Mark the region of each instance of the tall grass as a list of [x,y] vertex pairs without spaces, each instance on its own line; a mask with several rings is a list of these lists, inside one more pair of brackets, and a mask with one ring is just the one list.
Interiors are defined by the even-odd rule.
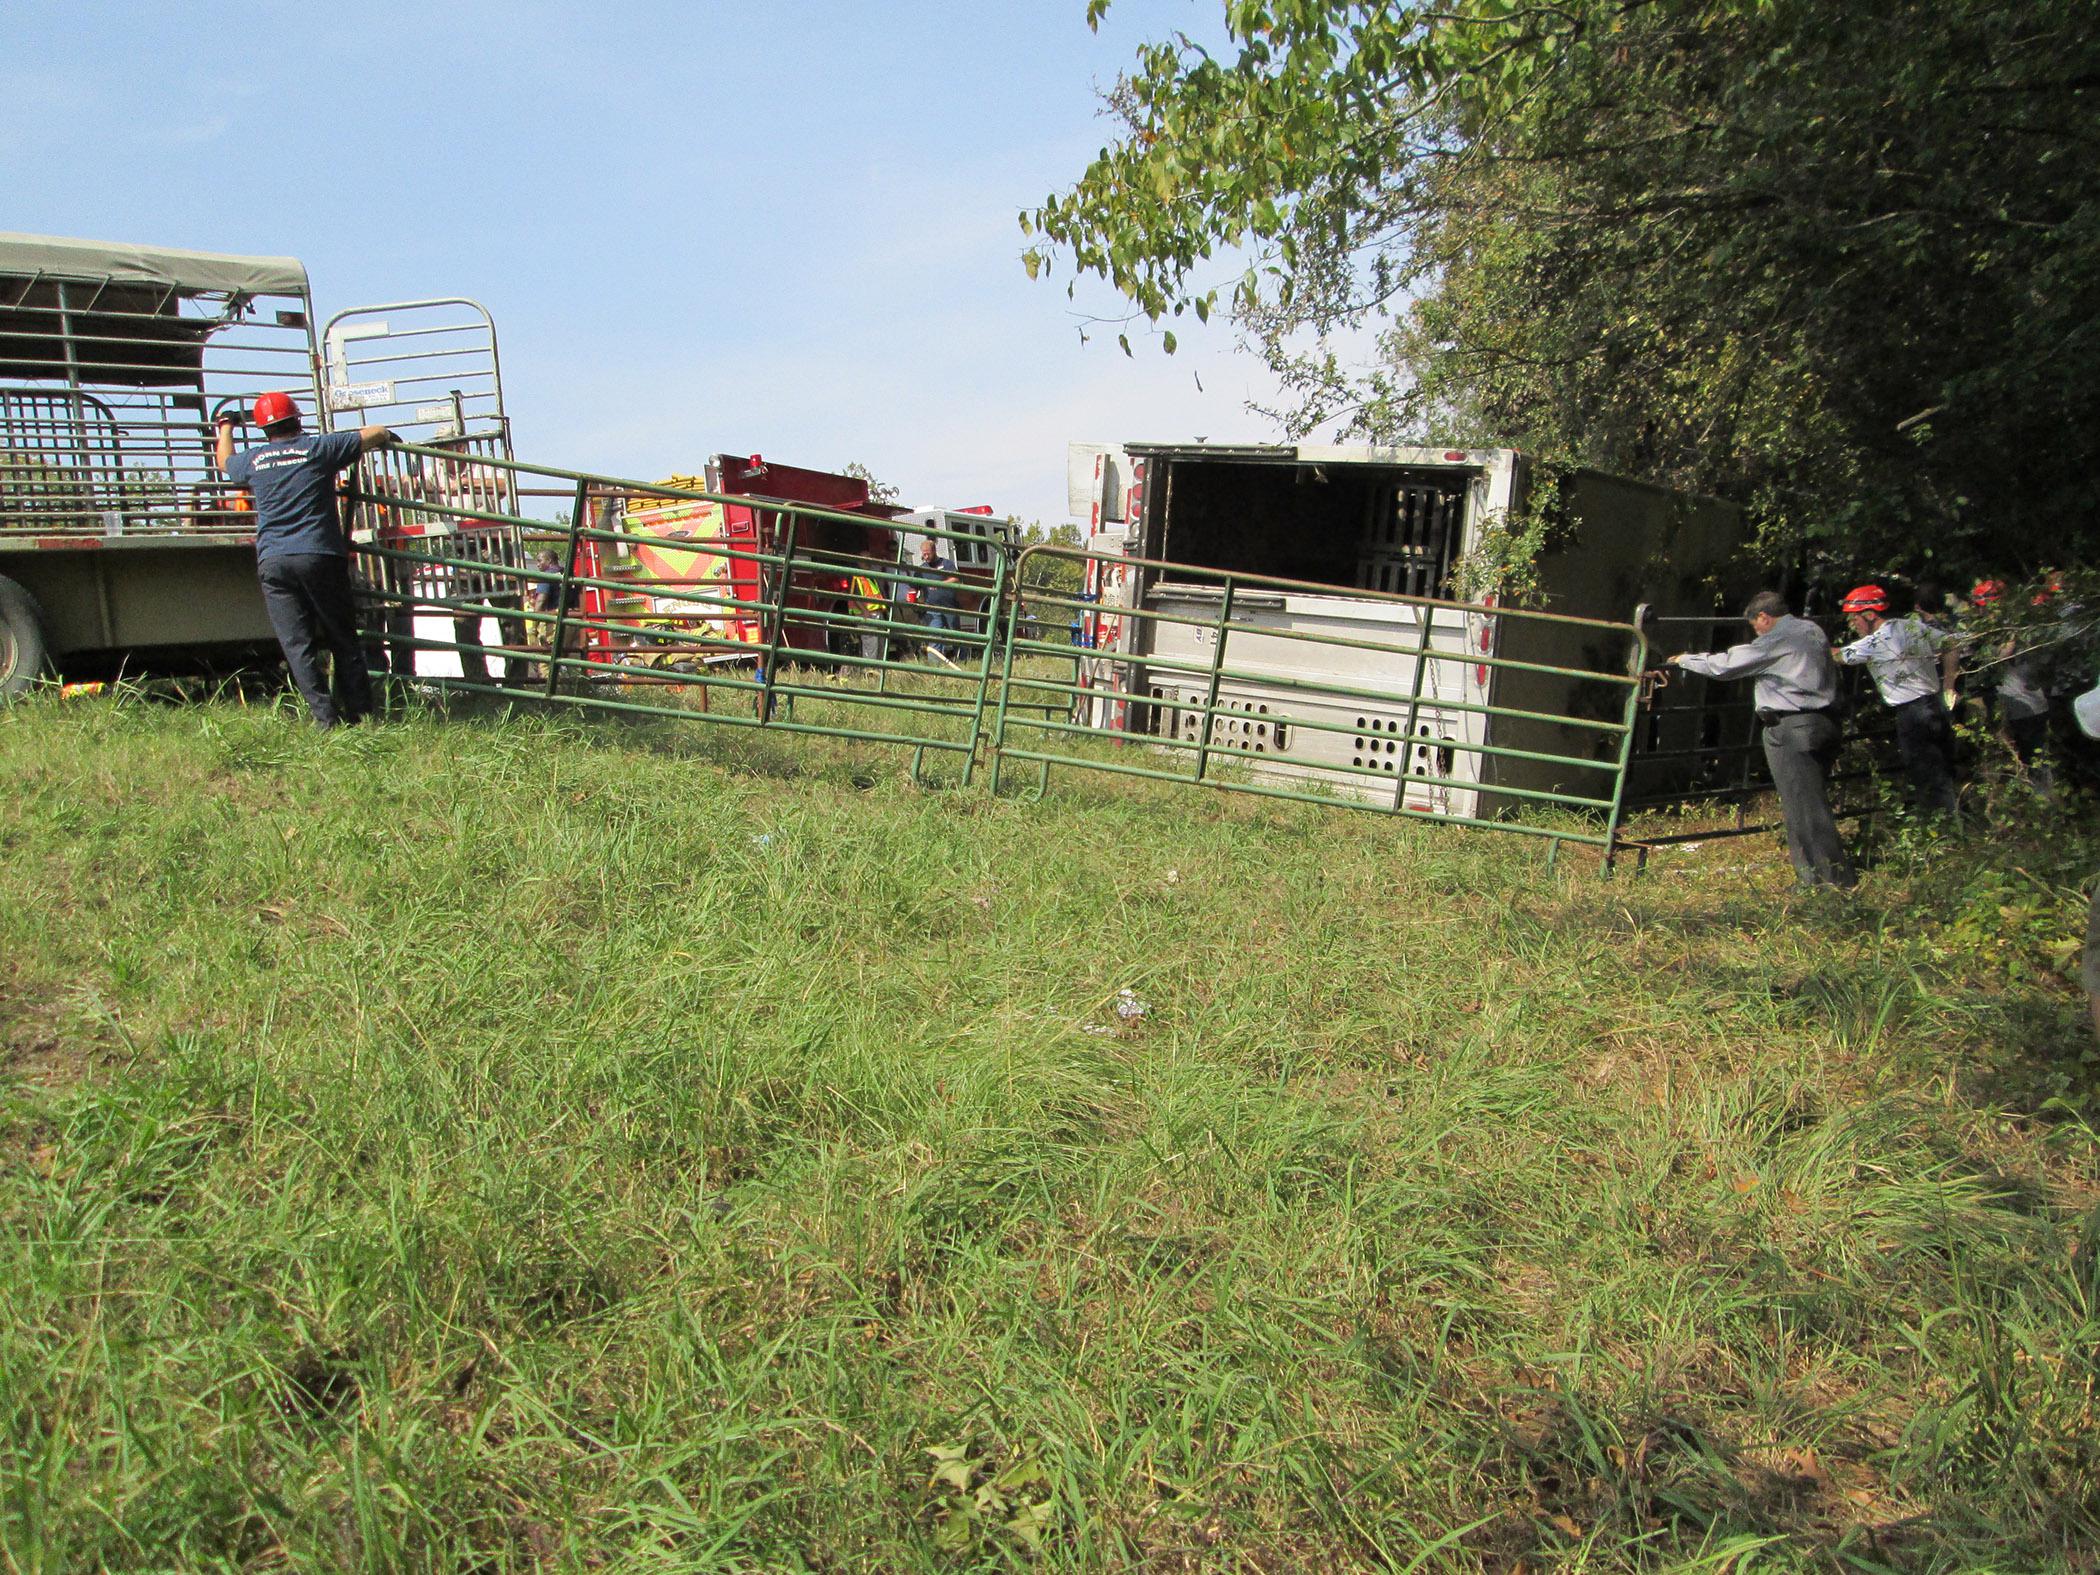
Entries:
[[0,1409],[0,1547],[7,1569],[1234,1570],[2081,1569],[2100,1540],[2100,1191],[2080,1011],[2062,971],[2080,853],[2057,842],[1895,846],[1854,902],[1796,902],[1771,848],[1734,842],[1666,856],[1639,882],[1547,868],[1532,843],[1134,782],[1057,781],[1040,804],[914,788],[897,754],[718,730],[538,717],[416,717],[329,737],[231,704],[172,709],[117,699],[24,705],[0,719]]

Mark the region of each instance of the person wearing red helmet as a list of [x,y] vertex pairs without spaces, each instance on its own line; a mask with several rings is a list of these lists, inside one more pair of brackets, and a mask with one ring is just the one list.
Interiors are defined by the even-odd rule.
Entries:
[[[2017,637],[2004,640],[1987,666],[1991,675],[1991,702],[2002,737],[2035,789],[2047,800],[2055,797],[2054,771],[2043,751],[2048,739],[2050,702],[2033,659],[2022,651]],[[1976,581],[1968,598],[1972,611],[1986,615],[2006,596],[2003,581],[1987,578]]]
[[304,433],[298,408],[289,394],[272,391],[256,399],[252,417],[266,439],[259,447],[235,453],[233,411],[220,413],[215,454],[225,480],[253,497],[258,575],[267,612],[292,675],[317,725],[326,728],[360,721],[372,708],[371,686],[359,637],[349,570],[349,546],[337,515],[335,478],[368,450],[396,441],[393,433],[381,426],[319,434]]
[[1754,678],[1754,701],[1766,762],[1780,799],[1789,855],[1800,887],[1852,887],[1858,880],[1831,813],[1827,783],[1843,736],[1834,715],[1839,682],[1827,640],[1818,626],[1792,614],[1783,595],[1765,590],[1750,598],[1742,613],[1755,638],[1721,653],[1678,653],[1667,658],[1670,664],[1713,679]]
[[1837,659],[1848,665],[1867,665],[1881,697],[1894,714],[1899,752],[1912,783],[1914,804],[1920,813],[1960,818],[1954,776],[1955,742],[1944,699],[1941,653],[1948,639],[1913,616],[1891,620],[1888,594],[1878,585],[1864,584],[1847,593],[1840,606],[1857,640],[1834,648]]

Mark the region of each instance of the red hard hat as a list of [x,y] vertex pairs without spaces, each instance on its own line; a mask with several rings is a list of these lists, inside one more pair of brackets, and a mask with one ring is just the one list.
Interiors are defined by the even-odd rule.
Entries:
[[1971,588],[1969,599],[1973,605],[1981,607],[1995,603],[2003,593],[2003,583],[1995,579],[1979,579]]
[[1877,585],[1868,584],[1857,587],[1846,594],[1841,603],[1841,610],[1848,614],[1860,612],[1886,612],[1889,604],[1886,592]]
[[253,419],[257,426],[266,428],[288,420],[296,419],[300,413],[289,393],[274,391],[259,395],[253,407]]

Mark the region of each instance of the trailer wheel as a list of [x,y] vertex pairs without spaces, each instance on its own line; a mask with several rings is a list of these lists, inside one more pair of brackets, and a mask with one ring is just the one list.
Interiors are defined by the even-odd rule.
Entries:
[[40,609],[26,590],[15,582],[0,576],[0,704],[12,699],[29,689],[47,671],[49,655]]

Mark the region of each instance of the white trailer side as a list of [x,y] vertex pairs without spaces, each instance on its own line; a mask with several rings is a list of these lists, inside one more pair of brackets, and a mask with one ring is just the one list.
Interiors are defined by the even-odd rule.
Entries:
[[[1358,798],[1395,793],[1403,807],[1467,816],[1515,808],[1525,795],[1568,790],[1586,771],[1531,755],[1604,760],[1616,737],[1555,718],[1615,721],[1625,710],[1624,686],[1497,665],[1498,661],[1614,672],[1595,631],[1497,616],[1491,607],[1424,609],[1367,598],[1351,590],[1453,600],[1453,570],[1489,529],[1523,505],[1531,467],[1517,450],[1324,445],[1252,446],[1075,444],[1070,471],[1096,531],[1125,530],[1129,557],[1166,560],[1170,567],[1103,573],[1100,654],[1090,665],[1099,694],[1080,714],[1090,724],[1186,743],[1195,740],[1206,684],[1201,674],[1222,591],[1215,580],[1178,580],[1173,567],[1329,584],[1332,592],[1241,589],[1234,597],[1231,678],[1219,691],[1225,739],[1261,775],[1317,782]],[[1668,614],[1709,611],[1739,531],[1733,507],[1584,470],[1562,480],[1563,522],[1538,568],[1543,611],[1623,622],[1642,603]],[[1165,617],[1116,620],[1111,598]],[[1384,690],[1384,702],[1356,702],[1331,692],[1356,688]],[[1634,776],[1652,793],[1666,772],[1637,767]],[[1487,706],[1536,716],[1486,715]],[[1395,779],[1391,791],[1366,771]]]

